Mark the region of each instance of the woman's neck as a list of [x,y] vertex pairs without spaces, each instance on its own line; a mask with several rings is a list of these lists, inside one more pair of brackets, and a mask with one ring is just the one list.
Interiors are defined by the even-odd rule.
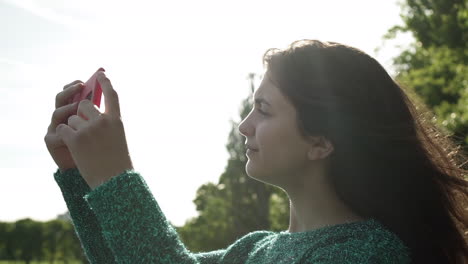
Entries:
[[290,233],[308,231],[327,226],[366,220],[358,215],[341,200],[330,186],[324,183],[320,184],[315,183],[315,184],[309,186],[309,188],[301,187],[302,192],[298,190],[287,192],[290,199],[290,222],[289,231]]

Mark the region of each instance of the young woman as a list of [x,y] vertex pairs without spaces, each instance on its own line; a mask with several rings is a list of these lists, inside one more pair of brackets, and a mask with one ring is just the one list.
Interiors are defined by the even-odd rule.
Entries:
[[54,175],[69,209],[76,230],[90,263],[375,263],[463,263],[468,257],[468,249],[463,234],[468,225],[465,209],[468,183],[465,179],[466,172],[459,164],[466,161],[466,157],[457,151],[453,142],[440,136],[441,132],[419,113],[407,95],[392,79],[378,62],[358,49],[336,43],[311,40],[294,41],[286,50],[269,49],[264,58],[267,70],[262,82],[254,95],[255,106],[238,128],[246,139],[247,157],[246,172],[250,177],[284,189],[290,198],[290,229],[280,232],[260,231],[249,233],[225,249],[196,254],[187,250],[163,214],[141,175],[134,170],[127,146],[117,93],[103,72],[98,77],[106,99],[106,112],[100,113],[88,99],[76,104],[67,103],[82,87],[82,81],[71,82],[56,96],[56,107],[44,141],[58,168]]

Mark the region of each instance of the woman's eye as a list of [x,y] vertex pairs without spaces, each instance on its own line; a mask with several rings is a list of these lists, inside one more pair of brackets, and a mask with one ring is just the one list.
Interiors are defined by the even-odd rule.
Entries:
[[259,112],[260,114],[265,116],[268,115],[268,114],[260,109],[260,105],[262,104],[256,104],[254,105],[252,110],[255,110]]
[[266,112],[263,111],[258,108],[256,108],[258,112],[262,114],[262,115],[266,115]]

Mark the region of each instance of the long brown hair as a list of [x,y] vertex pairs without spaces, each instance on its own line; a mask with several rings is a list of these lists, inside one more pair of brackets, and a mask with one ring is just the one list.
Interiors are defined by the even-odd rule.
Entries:
[[330,179],[337,193],[343,201],[362,217],[376,219],[399,237],[410,250],[413,263],[463,263],[468,257],[468,249],[464,234],[468,226],[468,220],[465,209],[468,199],[467,171],[462,166],[468,159],[454,139],[450,139],[448,133],[430,122],[434,117],[432,112],[408,90],[397,84],[374,58],[355,48],[333,42],[323,42],[315,40],[300,40],[294,42],[286,49],[268,49],[263,58],[264,64],[281,92],[294,106],[297,111],[298,123],[303,136],[312,135],[322,135],[332,142],[334,150],[330,157]]

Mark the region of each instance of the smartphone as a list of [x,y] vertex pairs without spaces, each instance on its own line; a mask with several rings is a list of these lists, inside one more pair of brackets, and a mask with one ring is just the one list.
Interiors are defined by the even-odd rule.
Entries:
[[93,102],[93,104],[99,107],[100,107],[102,94],[102,90],[101,86],[97,80],[97,76],[98,72],[102,71],[102,72],[106,71],[102,68],[99,68],[90,78],[84,85],[84,87],[81,92],[81,93],[75,95],[72,99],[70,103],[79,102],[83,100],[87,99]]

